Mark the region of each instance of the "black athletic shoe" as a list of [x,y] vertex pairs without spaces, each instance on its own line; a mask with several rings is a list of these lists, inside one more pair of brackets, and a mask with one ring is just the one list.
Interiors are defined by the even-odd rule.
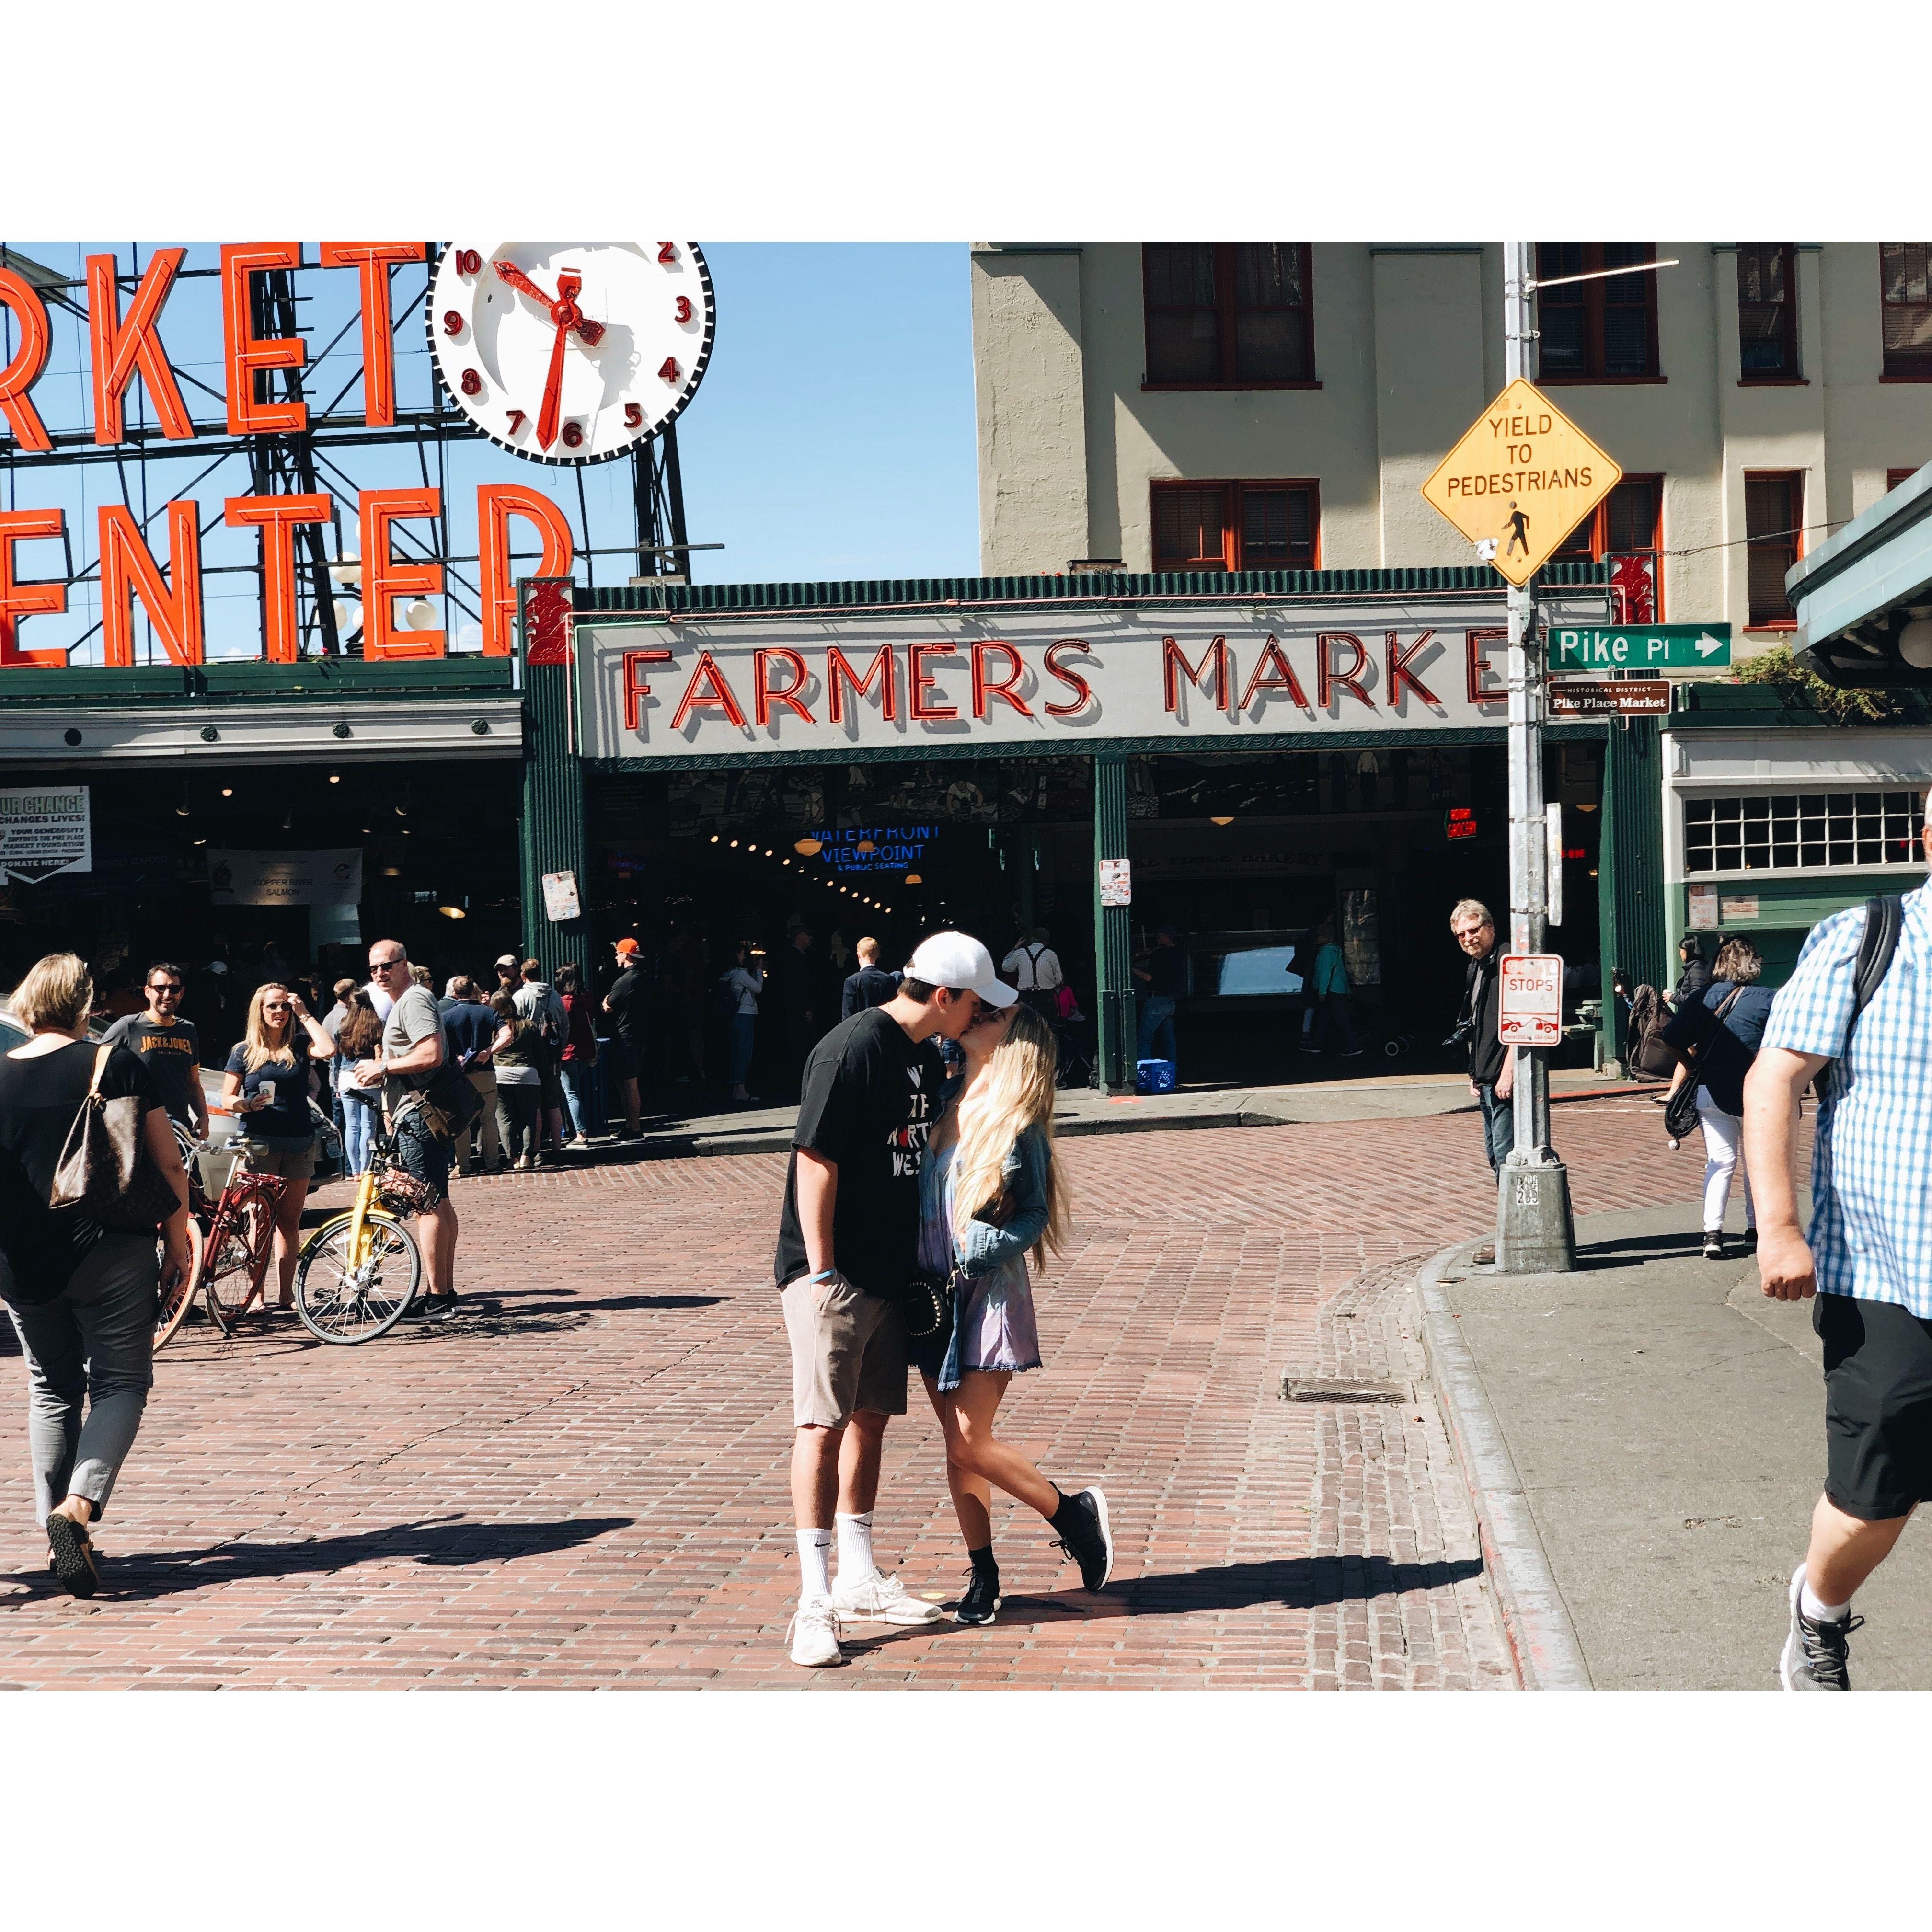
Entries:
[[1113,1547],[1106,1499],[1101,1490],[1091,1486],[1064,1498],[1064,1509],[1054,1519],[1054,1526],[1063,1531],[1058,1546],[1079,1564],[1083,1586],[1090,1591],[1100,1591],[1110,1578],[1113,1561]]
[[50,1514],[46,1524],[50,1546],[49,1568],[62,1587],[76,1598],[92,1598],[100,1583],[92,1546],[86,1527],[61,1514]]
[[998,1594],[998,1571],[984,1572],[976,1569],[971,1571],[969,1585],[955,1612],[956,1622],[964,1624],[981,1625],[993,1624],[1003,1600]]
[[458,1311],[459,1298],[454,1294],[445,1295],[431,1295],[425,1298],[422,1306],[422,1318],[428,1322],[444,1323],[454,1318]]
[[1704,1236],[1702,1254],[1706,1260],[1721,1261],[1726,1258],[1724,1237],[1720,1231],[1706,1231]]

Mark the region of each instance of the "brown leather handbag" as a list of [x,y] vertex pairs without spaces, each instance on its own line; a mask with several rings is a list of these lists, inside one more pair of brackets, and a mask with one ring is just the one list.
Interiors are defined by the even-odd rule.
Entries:
[[75,1117],[55,1172],[50,1197],[50,1208],[74,1208],[107,1232],[152,1233],[182,1204],[173,1187],[154,1162],[146,1146],[142,1106],[138,1096],[106,1097],[99,1090],[112,1046],[103,1044],[97,1053],[89,1090]]

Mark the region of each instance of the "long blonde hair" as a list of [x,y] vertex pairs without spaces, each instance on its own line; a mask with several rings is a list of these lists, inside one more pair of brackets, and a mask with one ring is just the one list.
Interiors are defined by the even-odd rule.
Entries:
[[280,982],[271,982],[258,987],[250,998],[245,1022],[245,1068],[251,1072],[272,1062],[285,1061],[299,1066],[294,1044],[296,1023],[291,1008],[283,1042],[279,1046],[271,1043],[262,1010],[266,992],[277,989],[290,996],[290,988]]
[[1048,1222],[1031,1252],[1036,1266],[1043,1266],[1048,1250],[1058,1254],[1066,1246],[1070,1206],[1052,1143],[1058,1046],[1052,1030],[1038,1013],[1023,1005],[1016,1008],[1006,1034],[958,1107],[958,1138],[952,1166],[952,1221],[956,1238],[962,1240],[974,1216],[998,1199],[1002,1190],[1004,1162],[1028,1126],[1037,1130],[1046,1141]]

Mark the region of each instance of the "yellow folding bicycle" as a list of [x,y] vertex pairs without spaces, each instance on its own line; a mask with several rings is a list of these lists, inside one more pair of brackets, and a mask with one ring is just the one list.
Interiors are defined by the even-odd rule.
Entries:
[[377,1338],[401,1319],[417,1294],[424,1274],[421,1250],[405,1220],[432,1202],[428,1189],[395,1162],[394,1136],[380,1133],[371,1140],[369,1166],[360,1178],[352,1208],[325,1222],[305,1244],[298,1258],[293,1286],[299,1319],[320,1340],[328,1343],[352,1345]]

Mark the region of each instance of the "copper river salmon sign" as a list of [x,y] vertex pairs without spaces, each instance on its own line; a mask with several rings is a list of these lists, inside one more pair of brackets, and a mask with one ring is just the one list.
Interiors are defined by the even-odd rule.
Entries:
[[1494,544],[1493,566],[1511,584],[1522,586],[1618,482],[1620,466],[1531,383],[1518,377],[1478,418],[1421,488],[1425,499],[1474,542]]
[[1170,606],[1112,603],[1077,608],[668,614],[646,621],[580,616],[574,625],[573,733],[580,754],[595,760],[760,757],[820,760],[843,751],[925,747],[936,755],[1028,746],[1074,752],[1103,740],[1190,742],[1234,749],[1244,739],[1287,733],[1420,732],[1498,725],[1506,714],[1504,614],[1499,596],[1458,592],[1264,608],[1220,598]]

